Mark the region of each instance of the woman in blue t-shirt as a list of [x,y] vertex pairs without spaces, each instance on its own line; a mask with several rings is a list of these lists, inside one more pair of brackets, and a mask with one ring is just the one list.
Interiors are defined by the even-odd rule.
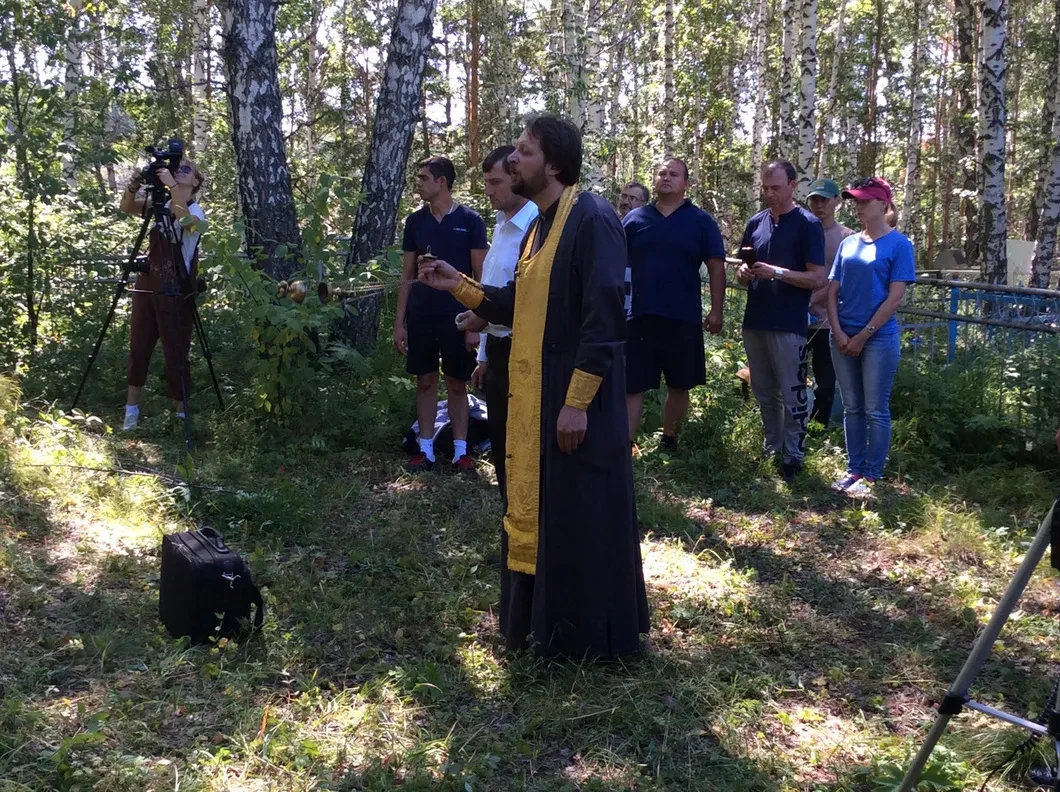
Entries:
[[893,206],[891,187],[884,179],[870,177],[853,185],[842,193],[843,197],[854,200],[862,231],[842,240],[830,273],[827,307],[831,328],[832,356],[844,406],[844,426],[848,462],[846,475],[833,484],[833,489],[858,498],[871,495],[873,484],[881,477],[890,446],[891,428],[889,397],[900,354],[899,330],[895,313],[904,296],[907,283],[915,281],[915,258],[911,240],[891,227],[886,217]]

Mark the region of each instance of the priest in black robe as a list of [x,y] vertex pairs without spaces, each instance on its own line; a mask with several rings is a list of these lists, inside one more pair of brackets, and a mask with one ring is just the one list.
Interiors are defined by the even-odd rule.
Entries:
[[610,658],[636,652],[649,623],[636,517],[625,401],[624,345],[626,326],[624,306],[625,237],[613,208],[599,196],[578,190],[582,154],[580,133],[572,123],[551,115],[531,116],[509,159],[513,190],[535,202],[543,213],[527,232],[513,282],[502,288],[482,286],[439,259],[421,258],[420,281],[449,292],[483,320],[512,327],[507,431],[505,516],[502,536],[501,627],[509,650],[530,647],[540,656]]

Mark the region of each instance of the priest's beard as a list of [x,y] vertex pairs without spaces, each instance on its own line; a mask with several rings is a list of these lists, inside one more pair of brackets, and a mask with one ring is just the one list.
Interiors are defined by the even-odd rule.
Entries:
[[544,166],[539,169],[531,173],[523,174],[512,174],[512,180],[511,189],[513,193],[529,199],[542,192],[548,185],[548,181]]

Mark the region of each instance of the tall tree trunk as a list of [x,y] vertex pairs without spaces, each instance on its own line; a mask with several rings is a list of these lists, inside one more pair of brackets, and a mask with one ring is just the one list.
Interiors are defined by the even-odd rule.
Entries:
[[76,160],[75,156],[76,142],[78,98],[82,76],[82,54],[83,50],[81,0],[69,0],[69,9],[72,17],[68,31],[65,52],[64,101],[63,109],[62,170],[63,178],[71,190],[76,189]]
[[1012,87],[1011,112],[1006,123],[1006,129],[1008,133],[1008,140],[1005,159],[1010,166],[1007,170],[1006,187],[1006,217],[1015,217],[1015,201],[1014,176],[1016,172],[1018,133],[1020,122],[1020,101],[1023,71],[1023,33],[1026,17],[1022,4],[1017,0],[1010,0],[1009,31],[1006,42],[1007,49],[1013,53],[1012,76],[1008,83]]
[[884,7],[883,0],[876,0],[876,14],[868,90],[866,100],[866,109],[864,129],[864,137],[860,154],[859,168],[860,172],[867,175],[875,174],[877,163],[877,136],[878,96],[879,74],[882,57],[884,25]]
[[1047,83],[1044,93],[1043,104],[1039,133],[1041,142],[1038,156],[1035,183],[1027,213],[1024,231],[1024,239],[1037,239],[1039,218],[1045,198],[1045,191],[1051,162],[1050,157],[1052,142],[1060,136],[1060,74],[1060,0],[1054,0],[1053,27],[1050,39],[1049,61],[1050,67],[1046,69]]
[[664,152],[668,154],[673,153],[674,141],[674,118],[675,114],[674,99],[674,39],[675,35],[674,0],[665,0],[664,7],[663,73],[662,141]]
[[747,197],[753,208],[757,207],[761,194],[761,169],[763,164],[763,140],[765,132],[767,92],[766,79],[766,53],[768,45],[768,21],[767,0],[758,0],[755,18],[754,71],[755,111],[752,134],[751,173],[752,183]]
[[306,35],[306,55],[304,107],[305,113],[305,157],[306,167],[310,175],[315,169],[313,163],[316,154],[317,134],[316,128],[319,99],[318,83],[322,57],[318,37],[323,11],[321,0],[312,0]]
[[300,248],[300,236],[281,126],[283,112],[279,89],[275,29],[278,0],[227,0],[223,13],[224,57],[240,208],[245,223],[248,252],[260,248],[264,257],[264,269],[272,278],[283,278],[299,269],[297,253]]
[[1038,233],[1031,271],[1030,285],[1042,288],[1048,288],[1057,251],[1057,234],[1060,223],[1060,135],[1054,141],[1050,163],[1050,173],[1044,193],[1044,203],[1038,225]]
[[1007,277],[1005,183],[1005,74],[1006,70],[1005,49],[1007,0],[983,0],[981,8],[981,23],[979,77],[979,117],[982,146],[981,160],[982,178],[981,222],[982,228],[982,249],[984,273],[990,283],[1004,283]]
[[600,0],[589,0],[587,20],[587,36],[588,46],[586,58],[587,112],[588,130],[595,135],[601,134],[605,127],[605,104],[602,93],[605,89],[605,82],[601,67],[600,29],[602,22]]
[[897,227],[908,236],[915,236],[915,207],[919,175],[921,138],[922,138],[922,78],[925,43],[922,34],[925,10],[925,0],[914,0],[913,18],[913,46],[910,71],[910,113],[905,155],[905,172],[902,191],[902,203]]
[[192,0],[192,49],[193,68],[192,83],[193,113],[192,148],[196,156],[201,156],[207,145],[208,120],[207,113],[208,108],[207,91],[207,62],[210,56],[209,19],[207,0]]
[[804,197],[813,179],[813,162],[815,131],[814,113],[816,94],[816,82],[818,62],[817,43],[817,0],[802,0],[801,17],[800,60],[800,103],[798,129],[799,145],[796,167],[798,176],[799,194]]
[[794,88],[795,50],[797,38],[797,0],[782,0],[781,11],[781,50],[782,54],[779,84],[776,89],[779,97],[778,119],[779,125],[779,141],[777,147],[777,154],[780,159],[794,159],[795,134],[794,115],[791,101],[794,94]]
[[347,262],[348,269],[368,260],[382,251],[393,239],[397,217],[397,211],[405,180],[405,171],[413,137],[419,97],[432,38],[435,0],[399,0],[380,89],[370,146],[361,189],[364,199],[358,208],[353,237]]
[[959,206],[964,219],[964,249],[965,266],[969,268],[979,267],[979,237],[976,198],[979,187],[976,172],[976,135],[973,115],[976,95],[974,62],[975,58],[976,27],[973,0],[956,0],[955,13],[957,41],[957,65],[954,88],[957,104],[954,122],[955,156],[963,176],[962,193]]
[[815,172],[815,176],[819,176],[828,169],[826,154],[830,135],[828,128],[835,110],[839,71],[843,47],[843,37],[847,0],[840,0],[837,25],[835,34],[829,82],[821,116],[818,124],[817,147],[817,156]]
[[467,96],[467,132],[469,161],[468,166],[469,179],[472,191],[476,191],[481,158],[480,153],[480,126],[479,122],[480,90],[480,49],[481,39],[479,29],[479,10],[477,0],[470,0],[468,5],[469,13],[468,37],[469,65]]

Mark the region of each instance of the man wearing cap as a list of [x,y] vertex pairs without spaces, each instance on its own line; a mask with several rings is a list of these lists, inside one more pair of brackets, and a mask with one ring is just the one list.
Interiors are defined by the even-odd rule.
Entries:
[[[813,407],[809,419],[828,426],[833,406],[836,380],[829,343],[829,324],[827,314],[827,296],[828,288],[826,284],[811,294],[808,347],[810,351],[814,382],[815,382]],[[824,266],[832,267],[840,242],[854,231],[836,221],[835,212],[841,201],[839,184],[830,179],[818,179],[810,184],[808,202],[810,210],[820,221],[824,232],[825,246]]]
[[795,204],[796,170],[789,161],[772,161],[762,168],[762,198],[768,208],[749,219],[741,244],[741,255],[753,253],[754,264],[743,263],[737,271],[738,281],[749,288],[743,324],[743,338],[751,379],[751,389],[762,411],[765,452],[781,462],[784,479],[791,481],[803,467],[805,437],[812,397],[807,387],[807,317],[811,293],[825,284],[827,271],[824,265],[824,236],[821,223],[811,212]]
[[[665,377],[667,388],[660,451],[676,451],[676,432],[689,407],[689,389],[705,383],[704,329],[716,334],[721,331],[725,287],[724,242],[714,217],[687,199],[688,166],[678,158],[667,158],[657,169],[654,181],[656,201],[630,212],[623,220],[632,279],[632,317],[629,322],[626,345],[627,410],[631,444],[641,421],[644,391],[659,388],[661,375]],[[704,321],[700,268],[705,262],[709,274],[711,307]]]

